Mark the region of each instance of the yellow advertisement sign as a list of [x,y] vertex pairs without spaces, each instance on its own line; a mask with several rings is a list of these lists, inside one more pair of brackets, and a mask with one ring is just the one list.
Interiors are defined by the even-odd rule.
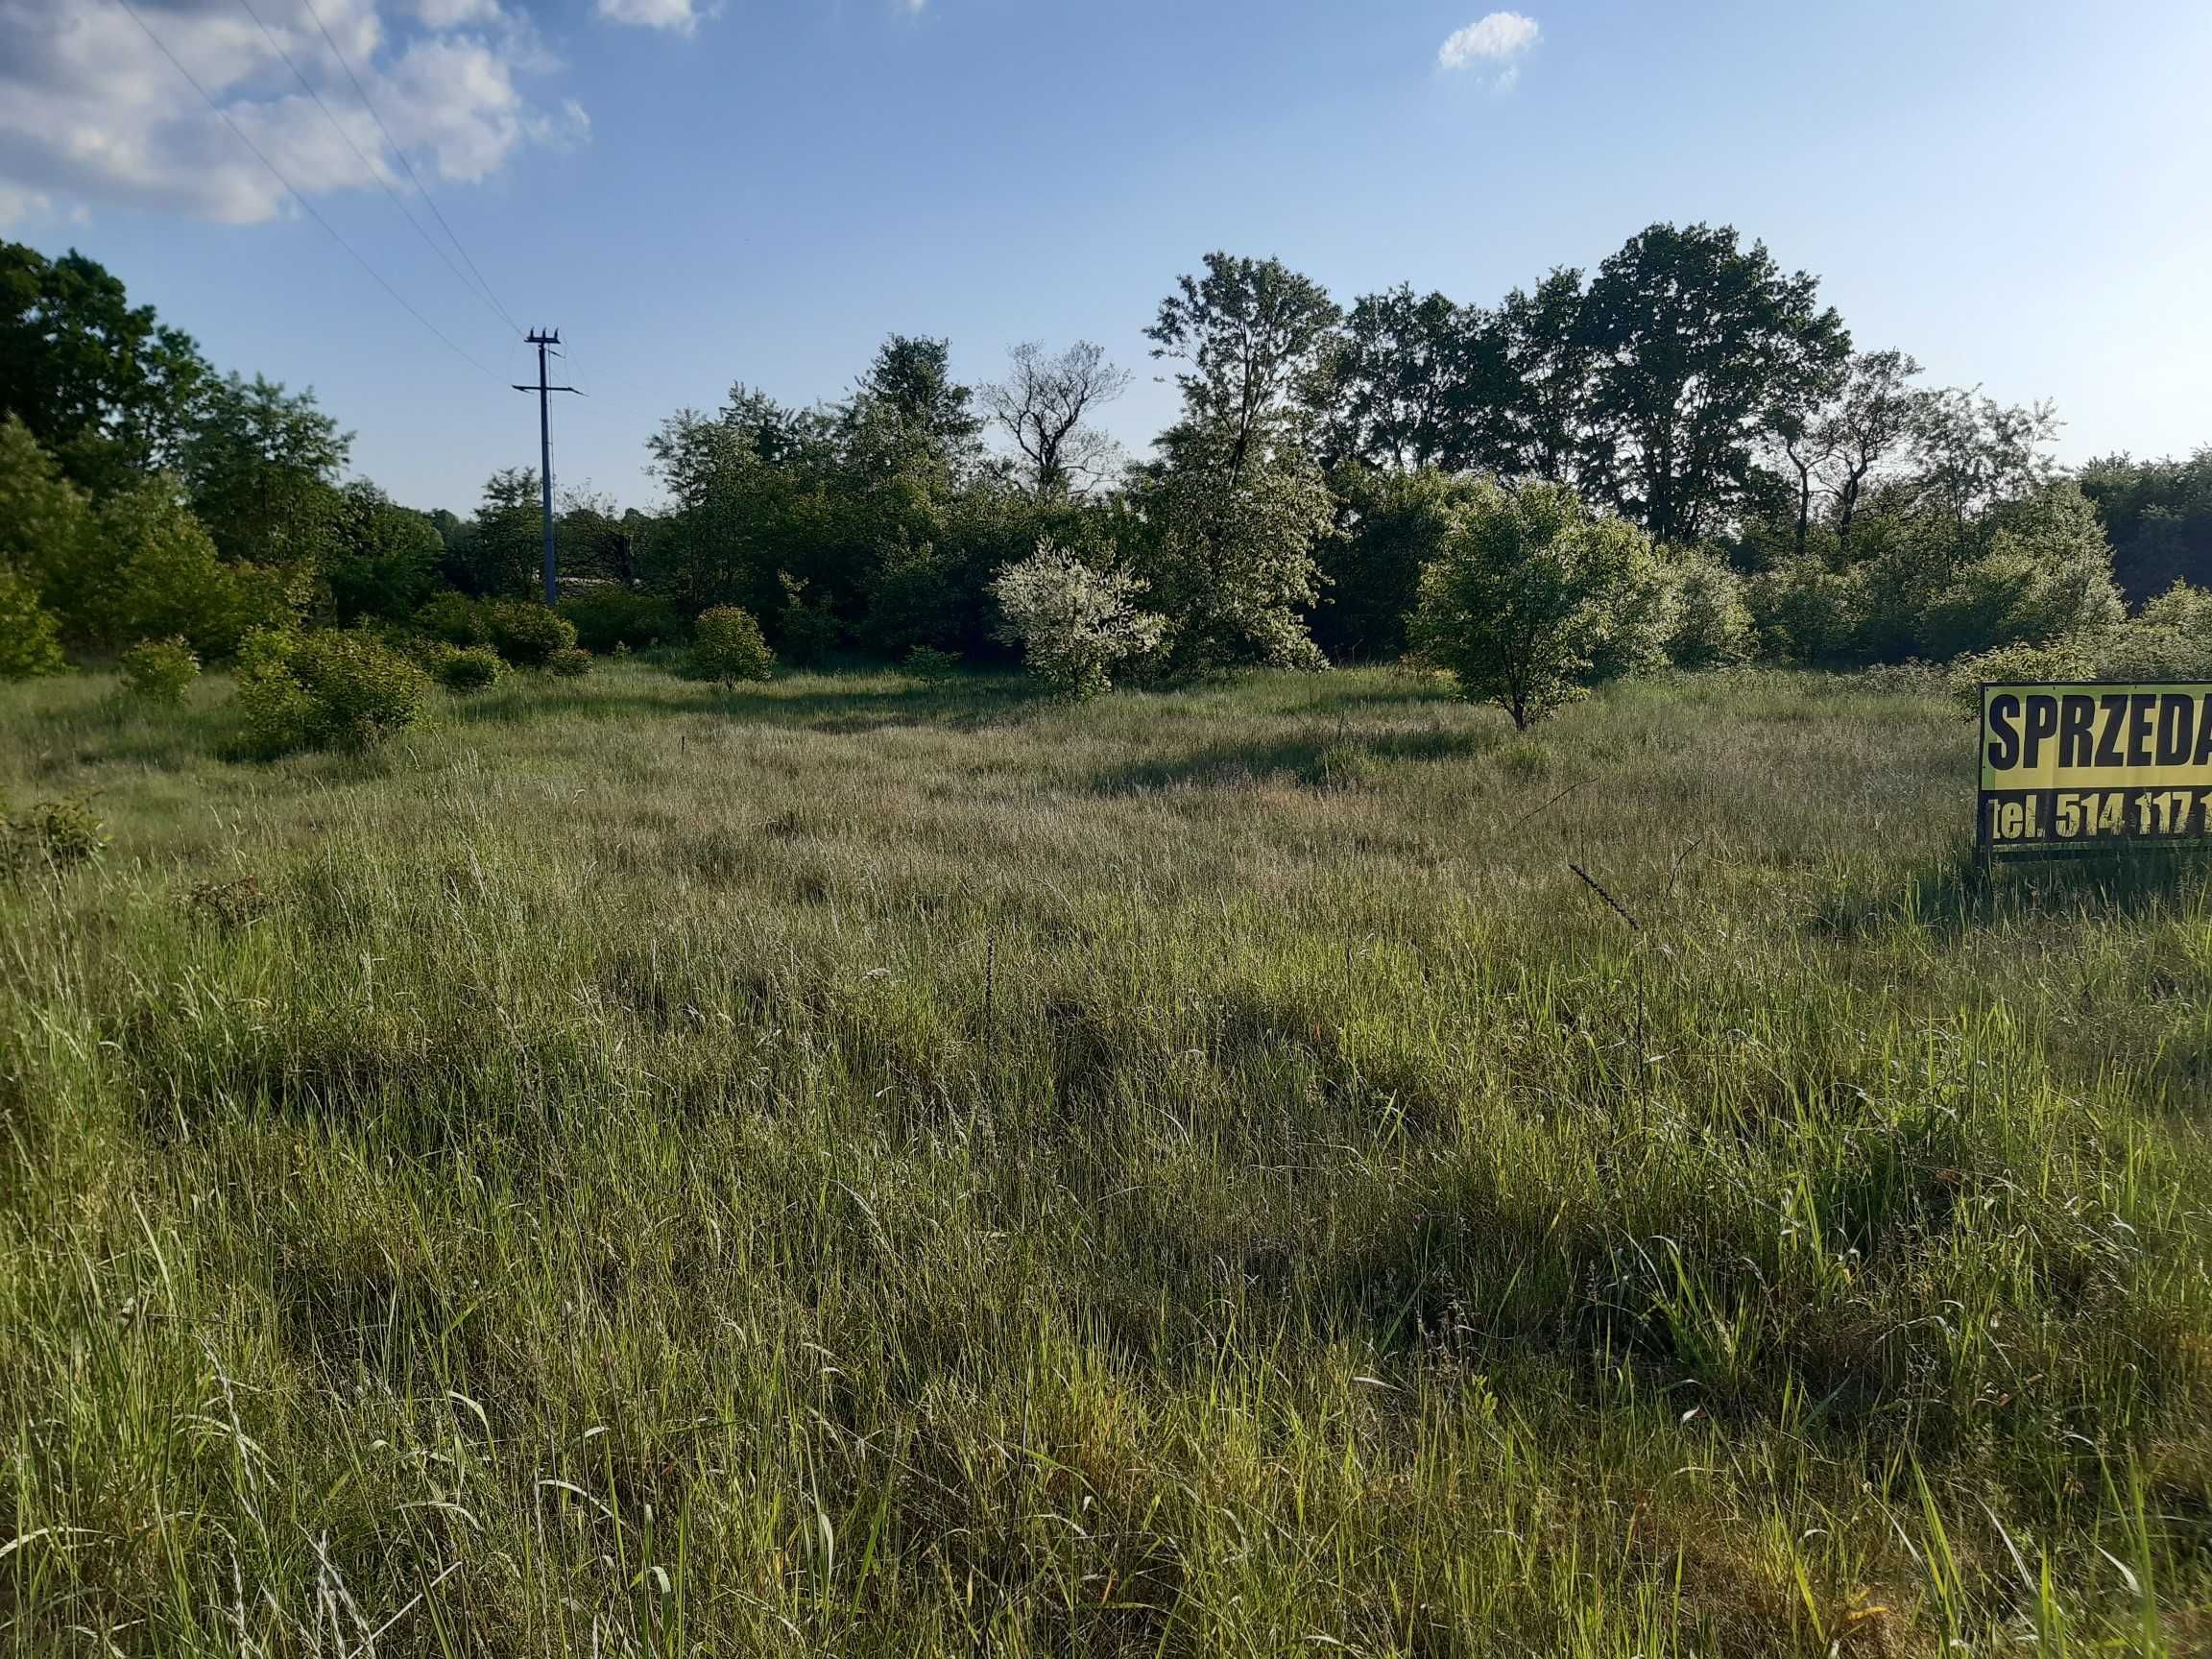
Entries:
[[1982,695],[1980,846],[2023,850],[2126,840],[2195,838],[2212,832],[2212,684],[2058,684],[1985,685]]

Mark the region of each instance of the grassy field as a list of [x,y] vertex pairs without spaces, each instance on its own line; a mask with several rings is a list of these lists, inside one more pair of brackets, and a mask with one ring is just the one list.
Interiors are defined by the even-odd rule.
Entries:
[[572,684],[513,677],[370,757],[228,762],[219,683],[176,713],[127,711],[95,676],[0,692],[0,786],[13,803],[88,792],[113,841],[99,864],[0,887],[0,1428],[12,1515],[0,1520],[0,1652],[30,1654],[1686,1654],[2194,1653],[2212,1647],[2211,884],[2201,864],[2012,870],[1979,891],[1967,861],[1972,731],[1937,701],[1811,676],[1719,678],[1622,689],[1526,735],[1407,677],[1347,671],[1056,708],[1009,678],[797,677],[728,694],[630,662]]

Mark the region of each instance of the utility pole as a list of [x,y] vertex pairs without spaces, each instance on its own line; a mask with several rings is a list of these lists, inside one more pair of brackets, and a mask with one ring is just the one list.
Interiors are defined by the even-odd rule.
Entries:
[[575,387],[547,385],[547,349],[561,344],[558,328],[548,332],[538,328],[525,336],[526,342],[537,347],[539,374],[536,385],[516,384],[514,390],[538,393],[541,406],[541,487],[544,604],[551,609],[558,602],[558,574],[553,509],[553,489],[547,396],[554,391],[581,395]]

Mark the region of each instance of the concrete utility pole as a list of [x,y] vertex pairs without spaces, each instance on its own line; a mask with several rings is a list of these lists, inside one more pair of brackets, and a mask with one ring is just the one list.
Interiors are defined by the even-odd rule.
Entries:
[[551,331],[534,330],[524,338],[537,348],[539,375],[536,385],[516,384],[514,390],[538,393],[541,405],[541,485],[544,602],[549,609],[558,604],[558,573],[553,509],[553,488],[547,396],[554,391],[581,395],[575,387],[547,385],[547,349],[561,344],[558,328]]

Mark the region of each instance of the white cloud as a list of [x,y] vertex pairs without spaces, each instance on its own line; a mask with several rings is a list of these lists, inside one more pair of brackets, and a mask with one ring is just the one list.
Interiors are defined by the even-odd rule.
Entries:
[[[580,108],[548,114],[531,106],[516,77],[546,66],[528,28],[491,0],[256,0],[253,10],[331,112],[319,110],[248,11],[229,0],[135,0],[159,47],[117,0],[0,0],[0,223],[26,212],[100,204],[170,210],[222,222],[257,222],[282,211],[287,193],[228,128],[226,114],[304,195],[374,187],[362,156],[388,180],[403,177],[397,156],[346,76],[349,63],[425,180],[482,180],[527,144],[573,140],[589,130]],[[164,45],[224,111],[218,116],[162,52]]]
[[596,0],[596,12],[602,18],[617,23],[665,30],[687,36],[693,33],[698,23],[709,12],[692,0]]
[[1542,32],[1536,20],[1516,12],[1496,12],[1452,34],[1439,49],[1438,61],[1444,69],[1458,70],[1489,63],[1500,65],[1499,85],[1509,86],[1518,74],[1513,62],[1538,44]]
[[427,27],[434,30],[450,29],[472,23],[488,23],[497,21],[501,14],[497,0],[415,0],[415,14]]

